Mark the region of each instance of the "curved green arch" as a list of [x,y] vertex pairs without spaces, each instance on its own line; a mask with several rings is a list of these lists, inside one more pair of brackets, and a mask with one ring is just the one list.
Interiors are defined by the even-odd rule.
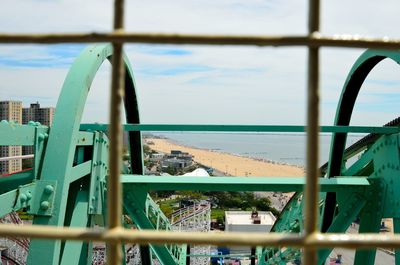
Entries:
[[[92,83],[98,70],[105,60],[110,60],[112,55],[112,45],[96,45],[87,48],[80,54],[71,67],[64,82],[61,93],[58,100],[53,124],[48,141],[48,149],[44,158],[43,174],[47,174],[45,170],[50,171],[54,168],[56,170],[55,175],[60,169],[51,166],[48,161],[51,156],[49,153],[55,153],[62,161],[71,163],[68,159],[75,150],[75,138],[79,128],[86,100]],[[135,89],[135,83],[132,68],[125,54],[124,59],[126,69],[125,88],[125,104],[127,123],[140,123],[137,95]],[[132,132],[130,134],[130,147],[132,160],[132,169],[133,173],[141,174],[143,169],[141,155],[137,150],[141,150],[140,141],[140,134]]]
[[[349,125],[357,97],[366,78],[374,67],[384,59],[391,59],[400,65],[400,52],[396,51],[372,50],[366,50],[357,60],[352,67],[348,75],[344,84],[337,108],[334,125],[341,126],[345,126]],[[342,166],[345,147],[347,137],[347,133],[334,133],[332,138],[329,163],[327,174],[328,178],[340,175]],[[336,197],[334,193],[327,193],[324,215],[323,223],[321,228],[323,232],[327,230],[333,218],[334,209],[336,202]]]
[[[112,54],[112,45],[98,45],[87,47],[73,63],[66,77],[58,100],[54,117],[54,121],[50,131],[45,154],[43,160],[42,171],[40,175],[42,181],[56,181],[55,199],[52,206],[53,214],[51,217],[43,216],[38,216],[34,218],[34,224],[60,226],[64,225],[65,213],[68,200],[68,193],[70,186],[69,180],[65,178],[70,175],[73,163],[82,115],[89,91],[92,83],[98,70],[105,60],[111,60]],[[31,247],[28,259],[28,264],[59,264],[61,245],[61,241],[33,240],[34,248]],[[125,54],[124,56],[124,62],[126,70],[125,83],[125,96],[124,101],[127,123],[140,123],[139,110],[132,68]],[[141,132],[129,132],[132,174],[143,174],[143,168],[141,138]]]

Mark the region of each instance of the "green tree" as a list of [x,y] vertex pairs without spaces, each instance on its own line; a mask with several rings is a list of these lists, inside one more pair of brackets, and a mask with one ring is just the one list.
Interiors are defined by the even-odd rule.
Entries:
[[169,174],[172,175],[176,175],[177,173],[177,172],[176,168],[169,166],[164,170],[164,172]]

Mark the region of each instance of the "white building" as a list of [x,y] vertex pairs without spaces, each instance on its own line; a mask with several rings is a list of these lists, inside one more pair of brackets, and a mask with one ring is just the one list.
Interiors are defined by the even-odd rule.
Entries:
[[[275,216],[271,212],[267,211],[225,211],[225,231],[230,232],[237,232],[260,233],[268,233],[271,229],[276,220]],[[251,249],[248,247],[230,247],[230,253],[250,253]]]

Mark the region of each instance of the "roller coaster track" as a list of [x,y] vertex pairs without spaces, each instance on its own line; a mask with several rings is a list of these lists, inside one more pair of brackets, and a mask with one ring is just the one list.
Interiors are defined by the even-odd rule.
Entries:
[[[25,265],[27,256],[29,249],[29,240],[25,238],[8,237],[10,238],[0,238],[0,248],[5,249],[1,258],[10,263],[7,264]],[[16,212],[12,212],[7,215],[1,218],[0,219],[0,223],[6,223],[10,224],[23,225],[22,221]]]
[[[178,231],[208,232],[210,231],[211,217],[211,205],[208,201],[203,203],[195,203],[186,207],[180,209],[174,212],[170,217],[173,228],[173,230]],[[195,256],[190,258],[190,264],[197,265],[208,265],[210,262],[210,258],[211,246],[190,246],[190,254],[193,254]]]

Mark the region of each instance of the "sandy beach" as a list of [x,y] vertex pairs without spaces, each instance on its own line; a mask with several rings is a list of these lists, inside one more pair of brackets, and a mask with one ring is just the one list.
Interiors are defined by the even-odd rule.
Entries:
[[217,170],[233,176],[253,176],[255,177],[260,176],[265,177],[269,176],[286,177],[305,176],[304,169],[296,166],[279,164],[271,162],[238,156],[226,153],[216,151],[194,148],[176,144],[166,139],[147,138],[145,142],[153,142],[148,146],[152,149],[159,152],[168,153],[172,150],[179,150],[190,153],[194,156],[194,161]]

